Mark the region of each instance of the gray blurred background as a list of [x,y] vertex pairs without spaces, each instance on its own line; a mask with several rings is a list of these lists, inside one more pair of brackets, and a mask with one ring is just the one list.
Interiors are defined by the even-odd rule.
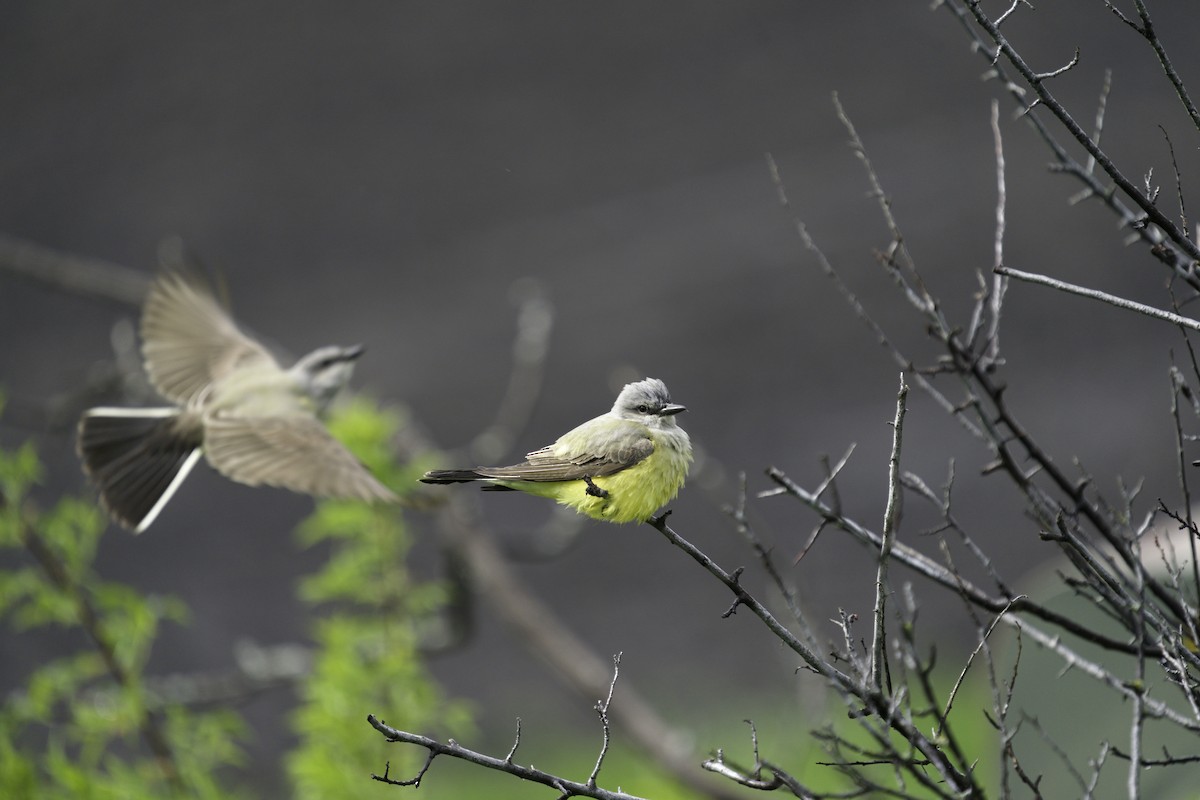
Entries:
[[[552,301],[556,320],[537,407],[507,461],[608,408],[623,381],[649,374],[666,380],[705,459],[673,506],[673,526],[730,567],[754,562],[723,512],[745,470],[752,492],[769,487],[762,470],[774,464],[811,487],[822,477],[817,457],[859,444],[840,486],[847,509],[874,528],[882,518],[898,370],[836,294],[796,237],[791,213],[781,208],[763,154],[775,155],[797,214],[874,314],[919,359],[933,352],[915,318],[872,257],[889,239],[829,98],[836,89],[870,151],[917,262],[952,316],[966,323],[978,270],[991,267],[996,187],[989,101],[1000,92],[952,16],[921,2],[798,2],[241,4],[7,2],[0,6],[0,233],[152,273],[160,241],[172,235],[228,280],[239,320],[295,354],[329,342],[367,344],[354,387],[405,406],[439,445],[460,448],[491,422],[511,372],[518,297],[534,288]],[[747,613],[722,621],[728,593],[647,527],[588,524],[561,558],[519,565],[523,580],[601,654],[625,651],[622,678],[656,698],[672,720],[708,719],[728,735],[697,743],[703,749],[742,740],[742,717],[794,714],[786,698],[809,683]],[[1167,367],[1180,335],[1170,327],[1037,287],[1012,285],[1003,334],[1011,405],[1063,464],[1078,456],[1106,490],[1145,475],[1147,499],[1175,500]],[[228,669],[233,641],[301,642],[310,620],[294,596],[295,579],[321,561],[290,534],[312,502],[284,492],[241,487],[200,468],[146,536],[110,532],[97,565],[103,576],[182,597],[193,611],[190,627],[165,631],[150,669],[155,672]],[[1170,133],[1185,177],[1196,170],[1195,140],[1146,46],[1097,2],[1020,12],[1004,29],[1040,70],[1057,69],[1081,47],[1081,63],[1053,89],[1089,128],[1107,67],[1115,70],[1103,144],[1134,178],[1150,170],[1175,214],[1172,168],[1160,124]],[[12,401],[0,431],[5,447],[36,436],[48,467],[44,498],[86,489],[66,430],[44,431],[40,408],[83,384],[95,364],[111,357],[110,330],[135,308],[67,294],[0,271],[0,382]],[[1167,307],[1164,270],[1141,248],[1126,249],[1111,217],[1096,204],[1067,205],[1078,185],[1046,171],[1049,154],[1001,100],[1008,173],[1007,263]],[[482,743],[506,741],[518,713],[530,731],[569,726],[594,736],[591,707],[559,686],[552,673],[516,645],[484,608],[473,640],[429,665],[451,695],[475,699]],[[904,465],[937,485],[957,455],[960,512],[1011,580],[1050,554],[1004,484],[978,476],[987,458],[922,398],[912,398]],[[869,610],[871,555],[830,531],[790,574],[818,625],[844,609]],[[786,499],[751,500],[750,514],[786,564],[807,538],[814,520]],[[488,495],[481,502],[495,533],[512,547],[547,518],[546,505],[522,496]],[[251,756],[265,759],[287,744],[288,692],[272,692],[245,707],[256,730]],[[1183,6],[1161,6],[1155,17],[1184,80],[1200,67]],[[11,686],[63,642],[52,637],[2,649],[0,690]],[[441,576],[430,517],[415,514],[414,571],[430,580]],[[967,632],[956,614],[930,603],[927,634]],[[922,547],[915,502],[902,536]]]

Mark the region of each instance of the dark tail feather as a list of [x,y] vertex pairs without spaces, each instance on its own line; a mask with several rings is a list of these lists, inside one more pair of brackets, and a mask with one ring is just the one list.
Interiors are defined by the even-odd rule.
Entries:
[[446,484],[464,482],[468,482],[483,479],[487,477],[473,470],[433,470],[426,473],[419,481],[431,484]]
[[202,429],[197,425],[185,425],[175,409],[115,409],[97,408],[86,411],[79,423],[77,449],[86,472],[98,487],[102,503],[114,519],[137,533],[148,527],[194,465],[202,442]]

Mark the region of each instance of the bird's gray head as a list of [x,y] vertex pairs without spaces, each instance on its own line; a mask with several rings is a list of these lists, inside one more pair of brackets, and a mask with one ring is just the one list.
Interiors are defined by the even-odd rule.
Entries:
[[658,427],[670,427],[675,425],[674,415],[686,410],[685,406],[672,403],[667,387],[661,380],[654,378],[647,378],[643,380],[628,384],[623,388],[616,400],[611,413],[620,418],[634,420]]
[[349,347],[329,346],[319,348],[298,360],[291,370],[305,391],[316,403],[318,411],[323,411],[340,389],[347,384],[353,371],[355,361],[363,354],[364,348],[361,344]]

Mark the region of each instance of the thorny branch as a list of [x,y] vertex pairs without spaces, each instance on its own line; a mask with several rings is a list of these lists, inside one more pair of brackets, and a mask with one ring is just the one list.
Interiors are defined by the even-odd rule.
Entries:
[[899,522],[901,496],[900,463],[908,387],[901,373],[899,391],[897,396],[895,417],[893,423],[893,442],[889,465],[888,492],[875,587],[874,628],[872,641],[871,680],[878,691],[891,691],[891,679],[886,657],[886,609],[887,597],[891,590],[888,581],[888,570]]
[[[1003,366],[998,345],[1005,279],[1013,277],[1088,296],[1199,331],[1200,324],[1183,317],[1006,266],[1003,255],[1005,189],[1002,143],[994,106],[998,193],[992,286],[982,280],[966,335],[948,319],[916,269],[890,200],[878,180],[861,140],[835,95],[835,103],[892,239],[878,258],[944,353],[933,367],[918,367],[875,321],[797,219],[797,233],[850,306],[913,382],[987,448],[993,459],[983,473],[1005,475],[1022,494],[1044,540],[1057,544],[1079,575],[1066,581],[1120,627],[1081,622],[1012,592],[951,513],[948,483],[944,502],[917,476],[906,475],[902,483],[942,509],[943,521],[937,532],[955,531],[996,582],[1001,594],[993,595],[965,579],[944,546],[945,566],[898,542],[891,547],[892,558],[958,594],[969,604],[997,614],[987,628],[977,622],[980,642],[960,675],[959,684],[973,660],[983,659],[993,688],[993,723],[1002,737],[1005,788],[1011,773],[1038,795],[1039,780],[1023,767],[1013,744],[1022,724],[1008,721],[1018,664],[1006,685],[997,677],[987,639],[1000,620],[1060,656],[1070,669],[1085,672],[1130,702],[1129,739],[1133,755],[1125,789],[1131,797],[1140,797],[1143,729],[1147,720],[1161,720],[1190,733],[1200,732],[1200,708],[1195,607],[1180,588],[1178,567],[1165,582],[1147,570],[1140,542],[1154,515],[1135,530],[1131,524],[1133,496],[1122,489],[1121,503],[1110,503],[1096,490],[1090,476],[1074,477],[1063,471],[1010,409],[997,371]],[[1016,1],[996,22],[988,21],[974,0],[945,0],[964,22],[973,17],[995,44],[988,53],[998,77],[1004,78],[1000,60],[1012,65],[1036,93],[1033,103],[1008,79],[1004,82],[1057,158],[1060,168],[1078,177],[1193,288],[1200,287],[1194,270],[1195,244],[1120,172],[1097,145],[1104,112],[1098,113],[1095,137],[1084,134],[1050,92],[1046,84],[1078,63],[1078,52],[1064,68],[1035,73],[999,32],[1000,23],[1018,10]],[[958,685],[940,709],[933,709],[937,691],[928,679],[931,660],[922,659],[906,623],[898,646],[905,655],[890,706],[932,716],[944,733]],[[760,493],[760,498],[785,493],[800,500],[820,515],[821,525],[843,530],[881,553],[887,546],[889,532],[874,533],[822,498],[820,491],[805,491],[777,469],[767,471],[780,488]],[[847,773],[863,791],[881,789],[863,770],[870,765],[912,765],[877,737],[875,749],[853,746],[835,732],[820,734],[836,755],[829,763]],[[1085,658],[1030,623],[1037,618],[1085,641],[1132,658],[1130,676]],[[1079,165],[1057,142],[1046,122],[1031,112],[1043,104],[1088,153],[1088,166]],[[1156,661],[1187,703],[1183,712],[1148,689],[1147,668]],[[1088,781],[1048,736],[1046,741],[1086,792],[1094,791],[1109,747],[1102,747]],[[1139,216],[1096,180],[1096,166],[1142,211]],[[776,163],[768,155],[768,164],[783,207],[790,207]],[[841,614],[848,661],[856,662],[849,629],[854,616]],[[730,770],[718,759],[723,773],[735,780],[760,778],[746,770]],[[944,740],[946,756],[961,763],[962,755],[952,736]],[[1196,396],[1176,378],[1174,395]],[[963,398],[954,401],[944,384],[949,378]],[[722,578],[733,590],[745,592],[741,580]],[[879,635],[872,638],[872,654],[879,653]],[[915,622],[916,601],[909,601],[910,619]],[[1185,436],[1176,434],[1181,457]],[[985,42],[967,25],[978,45]],[[1171,763],[1187,763],[1188,755]]]
[[[467,496],[461,494],[449,499],[439,518],[443,540],[463,563],[475,591],[479,593],[522,645],[550,665],[554,673],[579,696],[595,696],[609,686],[608,669],[603,661],[581,637],[569,629],[551,608],[524,585],[492,537],[488,536]],[[626,682],[621,693],[612,698],[610,710],[619,730],[679,780],[695,791],[722,800],[733,800],[733,796],[695,772],[693,752],[682,732],[669,726],[649,701]]]
[[425,736],[404,731],[390,726],[373,715],[368,715],[367,721],[390,742],[413,744],[426,748],[428,755],[423,765],[414,777],[407,779],[395,779],[390,776],[390,762],[382,775],[372,775],[373,780],[392,785],[418,787],[437,756],[444,755],[463,760],[485,768],[507,773],[516,777],[550,787],[559,792],[559,798],[588,797],[598,800],[641,800],[637,796],[618,791],[611,791],[599,787],[596,781],[610,744],[610,732],[607,714],[619,674],[620,654],[613,657],[613,673],[607,696],[596,705],[603,729],[603,743],[592,772],[585,782],[572,781],[536,768],[515,763],[514,758],[520,739],[520,724],[518,720],[517,734],[513,746],[503,759],[494,757],[465,748],[453,739],[444,742]]
[[1080,286],[1039,274],[1003,267],[998,267],[994,270],[996,274],[1050,287],[1071,294],[1101,301],[1113,306],[1174,324],[1188,329],[1200,331],[1200,321],[1169,312],[1100,291]]
[[[925,555],[901,542],[893,544],[893,559],[947,589],[961,591],[977,606],[994,613],[999,613],[1007,609],[1016,612],[1030,614],[1105,649],[1131,654],[1137,651],[1132,645],[1091,629],[1068,616],[1021,596],[1009,597],[992,595]],[[831,525],[844,531],[860,542],[874,549],[882,548],[882,536],[834,509],[790,479],[786,474],[775,468],[770,468],[766,475],[781,487],[786,494],[802,502]]]
[[[1089,561],[1105,584],[1128,582],[1136,557],[1120,524],[1107,511],[1105,505],[1088,496],[1090,481],[1077,481],[1068,477],[1009,410],[1002,385],[992,374],[992,364],[981,357],[960,339],[958,332],[935,303],[906,287],[904,293],[916,311],[926,318],[931,333],[947,351],[940,369],[957,375],[967,393],[965,400],[953,406],[953,416],[965,420],[965,426],[993,452],[996,468],[1006,472],[1030,502],[1030,510],[1047,530],[1059,529],[1068,545],[1067,554],[1075,561]],[[1085,522],[1113,548],[1126,573],[1112,574],[1116,564],[1106,567],[1091,560],[1081,542],[1080,520]],[[1187,618],[1187,610],[1180,598],[1156,581],[1148,585],[1154,597],[1179,619]],[[923,284],[909,260],[899,263],[884,262],[896,282],[903,287]],[[865,148],[849,123],[853,147],[868,171],[872,187],[878,187],[878,179],[862,154]],[[901,240],[891,209],[878,189],[881,209],[893,234],[893,244]],[[930,394],[944,407],[946,397],[934,389]],[[1170,625],[1156,614],[1156,631]],[[1045,475],[1051,487],[1043,487],[1037,478]],[[1052,491],[1061,492],[1066,502],[1054,498]],[[912,363],[896,351],[901,364]],[[848,121],[839,104],[839,116]],[[1033,471],[1023,465],[1032,461]],[[921,383],[923,389],[932,385]]]
[[[1131,228],[1151,249],[1151,254],[1166,264],[1192,288],[1200,290],[1200,280],[1194,267],[1200,259],[1200,251],[1195,242],[1155,205],[1152,199],[1124,175],[1099,146],[1097,138],[1088,135],[1050,91],[1047,84],[1052,74],[1038,73],[1029,66],[1019,52],[981,8],[978,0],[941,0],[938,4],[954,13],[979,53],[988,61],[990,71],[1001,83],[1053,154],[1058,169],[1080,180],[1092,196],[1097,197],[1117,215],[1122,225]],[[1034,112],[1038,105],[1047,108],[1054,120],[1088,153],[1089,163],[1098,165],[1114,186],[1106,186],[1092,169],[1080,164],[1055,137],[1047,122]],[[1028,88],[1023,87],[1007,75],[1000,58],[1015,70]],[[1116,188],[1133,203],[1138,211],[1133,210],[1117,196]],[[1028,99],[1030,89],[1036,97]]]
[[1180,101],[1196,128],[1200,130],[1200,114],[1185,88],[1182,80],[1172,65],[1165,48],[1158,37],[1144,0],[1134,0],[1140,22],[1131,20],[1108,0],[1105,5],[1121,20],[1145,39],[1154,51],[1166,76],[1172,84]]
[[731,574],[667,525],[667,512],[647,522],[662,533],[669,543],[682,550],[711,574],[727,586],[742,606],[750,610],[782,642],[801,658],[805,666],[823,677],[844,697],[852,698],[883,724],[895,731],[922,755],[923,761],[933,768],[953,793],[978,793],[979,789],[971,772],[951,761],[938,745],[926,736],[910,716],[901,712],[888,694],[841,671],[828,659],[814,650],[782,624],[739,580],[740,570]]
[[[771,791],[786,787],[797,797],[807,800],[818,796],[805,787],[793,776],[776,765],[760,759],[757,731],[752,720],[745,720],[750,729],[754,763],[748,770],[726,759],[723,751],[719,749],[713,757],[702,762],[701,768],[727,778],[745,787],[765,791]],[[764,777],[764,772],[768,773],[770,777]]]
[[594,788],[597,784],[597,778],[609,749],[611,732],[608,712],[619,675],[621,653],[617,653],[613,658],[613,675],[607,695],[603,700],[596,703],[595,709],[601,722],[603,739],[602,745],[593,769],[587,780],[587,785]]

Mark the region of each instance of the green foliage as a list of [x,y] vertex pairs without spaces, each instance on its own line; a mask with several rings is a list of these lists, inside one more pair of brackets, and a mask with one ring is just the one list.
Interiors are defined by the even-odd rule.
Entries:
[[[14,637],[49,628],[79,631],[80,650],[40,665],[0,706],[0,798],[34,798],[230,798],[242,795],[231,787],[241,773],[244,726],[239,715],[227,709],[196,711],[157,695],[144,671],[161,623],[186,623],[186,608],[177,599],[143,595],[137,588],[100,579],[92,566],[107,522],[94,502],[64,497],[48,510],[39,511],[27,495],[43,474],[34,445],[27,443],[0,455],[0,550],[14,551],[0,572],[0,620]],[[287,758],[297,797],[360,796],[373,790],[369,774],[418,755],[396,753],[364,721],[370,711],[419,726],[456,730],[468,725],[462,708],[445,702],[426,675],[419,658],[415,619],[437,608],[443,592],[436,586],[413,584],[403,564],[410,543],[398,508],[332,501],[321,503],[298,532],[304,544],[329,547],[329,559],[321,571],[301,581],[300,594],[320,610],[312,632],[316,647],[313,672],[301,688],[301,705],[293,717],[301,745]],[[388,445],[402,421],[396,412],[381,411],[366,400],[347,404],[330,426],[387,485],[412,486],[418,470],[395,464]]]
[[161,621],[183,621],[185,608],[175,599],[143,595],[132,587],[98,579],[92,565],[106,521],[94,503],[65,497],[47,511],[40,511],[26,495],[41,477],[41,467],[34,446],[28,442],[12,451],[0,450],[0,550],[24,550],[27,557],[0,573],[0,618],[19,633],[50,627],[80,630],[88,648],[42,664],[21,689],[6,697],[0,709],[0,797],[15,798],[156,798],[177,796],[223,798],[232,796],[213,780],[220,768],[239,762],[240,719],[226,712],[199,712],[167,707],[145,687],[142,674]]
[[[425,673],[419,654],[418,622],[442,601],[440,586],[414,583],[404,564],[411,542],[400,512],[394,507],[339,501],[322,501],[298,531],[302,543],[311,546],[325,544],[332,550],[323,569],[300,583],[301,597],[321,610],[312,635],[318,645],[313,670],[301,691],[301,706],[293,717],[301,745],[287,758],[296,798],[319,798],[394,792],[394,788],[369,782],[370,773],[381,773],[389,759],[397,770],[418,766],[424,751],[386,744],[366,723],[366,713],[405,720],[405,725],[416,729],[463,729],[468,720],[460,704],[447,703]],[[387,485],[404,500],[421,472],[414,465],[397,465],[385,446],[404,422],[397,411],[382,411],[361,398],[338,410],[329,422],[331,430]]]

